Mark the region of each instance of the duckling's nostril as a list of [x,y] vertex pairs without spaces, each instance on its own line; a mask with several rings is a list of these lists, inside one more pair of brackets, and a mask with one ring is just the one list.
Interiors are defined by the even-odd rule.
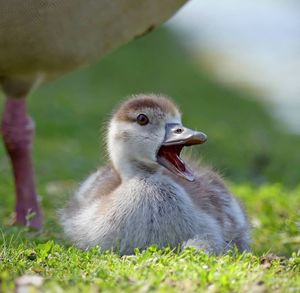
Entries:
[[183,128],[178,128],[174,131],[176,134],[180,134],[184,131]]

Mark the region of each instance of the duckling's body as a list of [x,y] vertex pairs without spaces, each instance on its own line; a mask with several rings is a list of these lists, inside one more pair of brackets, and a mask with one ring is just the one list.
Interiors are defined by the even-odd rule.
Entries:
[[[159,247],[185,245],[192,245],[212,253],[222,253],[236,245],[241,251],[249,248],[248,224],[243,211],[238,203],[230,194],[218,176],[210,170],[194,163],[192,170],[194,178],[189,178],[190,174],[183,174],[189,181],[152,162],[147,157],[147,146],[142,150],[143,156],[142,160],[121,154],[122,160],[118,156],[123,150],[124,145],[130,141],[129,129],[115,132],[111,124],[109,132],[108,149],[112,148],[110,155],[112,163],[100,169],[89,177],[82,185],[62,215],[62,220],[65,232],[70,239],[78,246],[82,248],[87,248],[98,245],[104,250],[113,249],[123,254],[132,254],[135,248],[144,249],[151,245],[155,245]],[[139,149],[129,148],[134,157],[139,153]],[[146,139],[145,135],[140,142],[145,144]],[[137,110],[145,113],[145,107]],[[158,97],[149,97],[157,102]],[[157,147],[156,147],[155,155],[159,156]],[[163,143],[159,140],[158,147]],[[144,128],[142,133],[147,133]],[[140,144],[135,140],[134,144]]]

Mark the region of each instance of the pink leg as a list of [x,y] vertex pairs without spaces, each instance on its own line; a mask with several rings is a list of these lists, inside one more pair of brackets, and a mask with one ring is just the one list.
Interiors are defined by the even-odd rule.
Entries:
[[19,98],[14,98],[8,97],[5,104],[3,117],[2,119],[1,128],[6,149],[11,159],[15,181],[16,195],[16,223],[39,229],[42,228],[42,215],[38,200],[37,194],[35,188],[32,160],[31,156],[32,142],[35,127],[32,119],[27,114],[25,97]]

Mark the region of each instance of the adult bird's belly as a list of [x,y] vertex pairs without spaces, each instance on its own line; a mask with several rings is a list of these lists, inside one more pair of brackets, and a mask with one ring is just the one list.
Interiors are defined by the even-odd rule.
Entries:
[[177,11],[180,6],[184,4],[187,0],[149,0],[145,1],[135,0],[74,0],[70,1],[54,0],[29,0],[25,1],[19,0],[0,0],[0,81],[11,78],[30,80],[44,74],[45,79],[50,79],[100,58],[109,51],[150,30],[164,21]]

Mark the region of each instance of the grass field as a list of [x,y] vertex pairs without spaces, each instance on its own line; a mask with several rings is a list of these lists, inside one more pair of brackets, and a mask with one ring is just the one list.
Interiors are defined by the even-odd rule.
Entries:
[[[10,226],[14,201],[14,190],[9,163],[1,144],[0,149],[0,217],[1,221],[0,250],[0,292],[14,292],[17,278],[25,274],[41,276],[43,284],[37,289],[38,284],[30,289],[45,292],[90,292],[107,291],[144,292],[148,291],[171,292],[193,292],[197,291],[220,292],[300,292],[300,286],[300,137],[288,134],[279,123],[270,117],[267,110],[249,93],[226,87],[215,82],[207,73],[196,66],[170,33],[164,30],[159,30],[114,52],[97,64],[67,76],[34,92],[29,101],[31,113],[37,125],[34,153],[38,187],[42,200],[46,220],[44,232],[38,234],[23,228]],[[128,257],[120,257],[112,253],[103,253],[96,248],[86,252],[78,250],[65,242],[55,212],[63,206],[79,182],[105,160],[102,136],[102,126],[117,103],[125,96],[140,92],[156,92],[169,94],[181,106],[184,123],[188,126],[207,132],[209,140],[204,146],[192,148],[194,157],[201,157],[204,163],[214,166],[226,179],[231,190],[243,201],[253,227],[253,237],[252,253],[239,255],[234,253],[218,257],[214,257],[190,250],[182,252],[166,250],[159,251],[152,247],[147,251]]]

